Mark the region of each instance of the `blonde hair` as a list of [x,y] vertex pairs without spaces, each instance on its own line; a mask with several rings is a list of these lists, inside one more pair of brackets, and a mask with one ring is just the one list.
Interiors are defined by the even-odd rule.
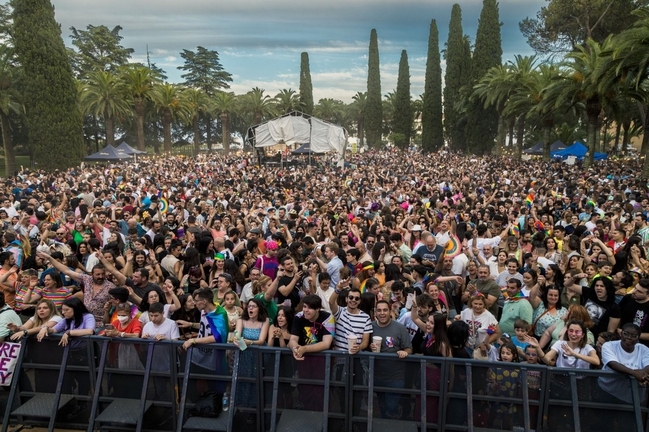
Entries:
[[256,295],[261,292],[262,287],[266,285],[270,280],[271,282],[271,278],[265,275],[261,275],[257,280],[253,282],[252,287],[253,295]]

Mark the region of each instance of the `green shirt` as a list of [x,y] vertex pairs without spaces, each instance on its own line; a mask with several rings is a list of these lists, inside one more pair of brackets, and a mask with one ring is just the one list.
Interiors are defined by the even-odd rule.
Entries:
[[253,297],[260,300],[266,309],[267,311],[270,323],[273,324],[278,313],[278,307],[276,303],[272,300],[271,301],[267,301],[263,292],[258,294]]
[[515,331],[514,324],[517,319],[523,319],[531,325],[533,324],[533,308],[527,299],[521,299],[519,300],[507,300],[503,307],[501,318],[499,324],[502,333],[508,333],[511,338],[515,338]]

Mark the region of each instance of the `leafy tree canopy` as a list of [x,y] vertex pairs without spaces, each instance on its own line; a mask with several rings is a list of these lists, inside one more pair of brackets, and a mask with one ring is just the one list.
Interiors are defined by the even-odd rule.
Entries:
[[76,49],[68,49],[74,73],[80,79],[86,78],[88,74],[94,71],[113,71],[123,64],[127,63],[134,51],[132,48],[126,48],[121,45],[123,37],[119,34],[122,29],[122,26],[116,26],[111,30],[107,27],[103,25],[99,26],[88,25],[86,30],[78,30],[74,27],[70,27],[72,43]]
[[180,76],[185,80],[184,84],[188,86],[200,88],[204,90],[208,95],[213,95],[217,90],[229,88],[229,83],[233,81],[231,74],[225,71],[220,61],[218,52],[214,50],[210,50],[198,45],[196,52],[184,49],[180,54],[184,60],[185,64],[177,69],[187,72]]
[[583,44],[589,37],[601,43],[611,34],[616,34],[632,26],[637,18],[630,13],[639,7],[649,5],[649,0],[548,0],[549,4],[538,12],[535,18],[527,18],[519,23],[520,30],[527,39],[530,46],[539,54],[547,54],[566,53],[572,51],[578,46]]

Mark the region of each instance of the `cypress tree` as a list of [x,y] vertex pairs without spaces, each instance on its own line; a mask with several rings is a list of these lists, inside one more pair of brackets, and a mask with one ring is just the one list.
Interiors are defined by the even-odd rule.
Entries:
[[[498,5],[496,0],[484,0],[477,31],[471,71],[471,86],[475,85],[491,67],[501,66],[502,61],[502,52],[500,26]],[[477,101],[470,104],[467,141],[469,150],[481,154],[489,153],[493,147],[498,127],[498,113],[493,109],[483,109],[483,102]]]
[[300,78],[299,92],[300,102],[305,113],[312,114],[314,108],[313,91],[310,70],[308,53],[304,51],[301,55]]
[[422,125],[422,146],[425,151],[434,151],[440,149],[444,145],[443,127],[441,63],[439,47],[439,36],[436,22],[433,18],[431,22],[430,28],[424,92],[423,105],[421,117]]
[[77,165],[84,155],[82,131],[82,118],[78,106],[77,90],[68,56],[61,35],[59,26],[55,19],[53,6],[49,0],[13,0],[14,16],[13,34],[17,57],[23,68],[23,100],[25,105],[29,142],[34,151],[34,157],[40,168],[51,170],[56,168],[61,169]]
[[411,104],[410,85],[410,79],[408,59],[406,50],[402,50],[399,66],[397,85],[395,96],[394,107],[393,133],[400,138],[394,143],[403,148],[408,148],[410,141],[413,119],[413,113]]
[[374,148],[379,147],[381,143],[382,127],[382,106],[381,87],[379,65],[378,39],[376,30],[372,28],[370,38],[368,68],[367,101],[367,106],[365,116],[365,126],[367,142],[369,146]]
[[466,142],[465,129],[460,124],[461,120],[459,115],[455,106],[460,97],[460,88],[467,84],[470,71],[470,48],[466,52],[465,42],[467,42],[463,34],[461,8],[458,4],[454,4],[452,9],[445,55],[446,65],[444,96],[444,124],[446,135],[448,139],[450,147],[457,150],[465,148]]

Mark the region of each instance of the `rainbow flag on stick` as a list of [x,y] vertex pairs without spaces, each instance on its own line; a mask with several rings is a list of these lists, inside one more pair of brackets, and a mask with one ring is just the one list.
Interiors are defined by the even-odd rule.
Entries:
[[535,197],[534,194],[528,194],[524,201],[526,206],[529,207],[531,207],[533,203]]

